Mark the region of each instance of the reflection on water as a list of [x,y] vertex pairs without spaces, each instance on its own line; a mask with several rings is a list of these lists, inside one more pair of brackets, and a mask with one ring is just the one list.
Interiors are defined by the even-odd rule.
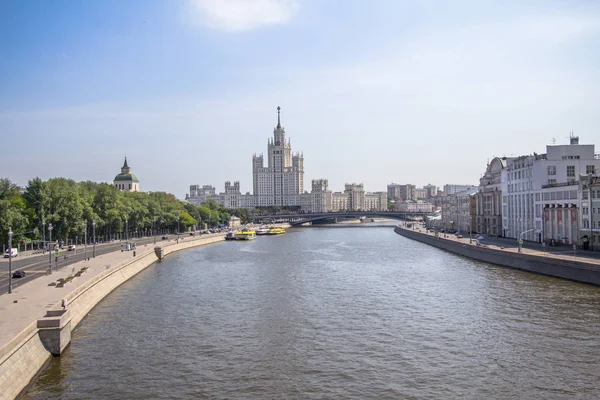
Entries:
[[594,399],[600,397],[600,288],[473,262],[396,235],[391,229],[362,227],[353,229],[293,229],[279,237],[261,237],[249,242],[227,242],[172,255],[120,287],[95,308],[76,331],[69,349],[43,372],[24,397],[28,399],[100,399],[195,398],[218,399],[313,398],[317,399],[494,398]]

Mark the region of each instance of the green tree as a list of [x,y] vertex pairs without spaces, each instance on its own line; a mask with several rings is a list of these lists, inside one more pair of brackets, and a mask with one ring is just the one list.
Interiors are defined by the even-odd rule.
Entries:
[[20,233],[28,231],[28,219],[26,213],[26,203],[22,196],[21,189],[7,178],[0,178],[0,235],[2,243],[8,243],[8,232],[11,227],[14,234],[14,239],[13,244],[21,238]]

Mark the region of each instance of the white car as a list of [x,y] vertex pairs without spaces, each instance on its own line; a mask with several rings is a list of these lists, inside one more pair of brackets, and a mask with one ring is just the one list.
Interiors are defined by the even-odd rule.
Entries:
[[479,240],[484,240],[485,239],[483,235],[480,235],[476,238]]
[[74,245],[69,245],[68,247],[68,251],[72,251],[76,250],[76,246]]

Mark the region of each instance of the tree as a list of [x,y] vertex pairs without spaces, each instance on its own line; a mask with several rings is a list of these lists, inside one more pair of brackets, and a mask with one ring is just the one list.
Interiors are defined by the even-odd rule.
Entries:
[[197,224],[197,220],[192,217],[189,213],[185,211],[181,211],[180,214],[180,222],[184,227],[188,227],[193,226]]
[[2,241],[7,240],[9,228],[11,227],[17,241],[20,237],[19,234],[28,230],[28,219],[26,215],[26,203],[23,198],[19,187],[6,178],[0,178],[0,237],[2,237]]

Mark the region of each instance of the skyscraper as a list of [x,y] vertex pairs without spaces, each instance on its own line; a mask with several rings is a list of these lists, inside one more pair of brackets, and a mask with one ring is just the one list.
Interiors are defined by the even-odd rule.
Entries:
[[277,125],[273,132],[273,137],[268,139],[268,166],[265,167],[263,155],[253,155],[253,193],[256,198],[257,206],[293,206],[298,205],[298,196],[304,192],[304,162],[303,155],[299,153],[292,154],[290,139],[286,139],[285,129],[281,126],[280,112],[281,108],[277,107],[278,118]]

